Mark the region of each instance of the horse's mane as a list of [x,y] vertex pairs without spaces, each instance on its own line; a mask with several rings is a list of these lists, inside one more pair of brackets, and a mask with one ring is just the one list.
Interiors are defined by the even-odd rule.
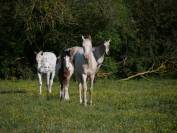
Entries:
[[104,44],[104,41],[101,41],[97,43],[96,46],[99,46]]

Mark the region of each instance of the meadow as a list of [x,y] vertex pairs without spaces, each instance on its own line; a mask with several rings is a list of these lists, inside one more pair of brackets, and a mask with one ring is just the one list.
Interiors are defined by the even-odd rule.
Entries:
[[70,85],[70,101],[68,102],[59,100],[59,86],[56,80],[54,83],[53,92],[48,100],[46,96],[46,88],[43,84],[43,92],[42,96],[38,96],[38,87],[37,80],[0,80],[0,132],[4,133],[7,132],[23,132],[32,133],[34,132],[39,133],[48,132],[52,133],[59,132],[69,132],[73,133],[84,132],[99,132],[103,133],[112,132],[124,132],[147,133],[166,132],[168,133],[177,132],[177,79],[153,79],[149,81],[145,80],[137,80],[123,81],[103,79],[101,80],[97,80],[94,88],[93,101],[93,105],[85,107],[79,104],[79,98],[77,84],[73,81]]

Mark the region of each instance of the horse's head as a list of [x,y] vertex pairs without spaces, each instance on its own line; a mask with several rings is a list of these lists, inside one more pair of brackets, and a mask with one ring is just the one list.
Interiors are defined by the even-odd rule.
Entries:
[[70,73],[70,69],[71,65],[69,64],[71,64],[71,60],[69,55],[65,54],[63,57],[62,62],[64,75],[66,77],[68,77]]
[[104,42],[105,50],[105,51],[108,56],[109,52],[110,40]]
[[43,58],[43,51],[40,51],[40,52],[36,54],[37,67],[38,69],[41,65],[41,62]]
[[69,70],[70,65],[71,61],[69,56],[67,55],[66,54],[63,58],[63,65],[64,69]]
[[82,46],[84,51],[84,56],[86,59],[90,59],[89,58],[92,51],[92,45],[91,36],[87,37],[89,38],[84,38],[84,36],[82,36],[82,40],[83,40]]

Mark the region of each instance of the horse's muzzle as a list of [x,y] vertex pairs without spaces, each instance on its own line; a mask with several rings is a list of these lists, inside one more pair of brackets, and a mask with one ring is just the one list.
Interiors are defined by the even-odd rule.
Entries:
[[110,51],[109,51],[105,53],[107,54],[105,55],[110,55]]
[[89,54],[84,54],[85,59],[89,60],[87,59],[89,59]]
[[70,75],[70,71],[69,68],[65,68],[64,71],[64,77],[68,77]]

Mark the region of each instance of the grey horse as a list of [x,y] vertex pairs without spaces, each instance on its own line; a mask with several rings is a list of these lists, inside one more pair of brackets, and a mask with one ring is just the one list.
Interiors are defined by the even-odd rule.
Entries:
[[42,74],[46,74],[47,76],[47,82],[46,84],[47,88],[47,92],[50,93],[51,93],[52,89],[51,91],[52,87],[53,81],[55,74],[56,61],[57,59],[54,53],[50,52],[45,52],[39,51],[41,52],[37,53],[36,57],[37,65],[37,71],[39,82],[39,93],[41,96],[42,90]]

